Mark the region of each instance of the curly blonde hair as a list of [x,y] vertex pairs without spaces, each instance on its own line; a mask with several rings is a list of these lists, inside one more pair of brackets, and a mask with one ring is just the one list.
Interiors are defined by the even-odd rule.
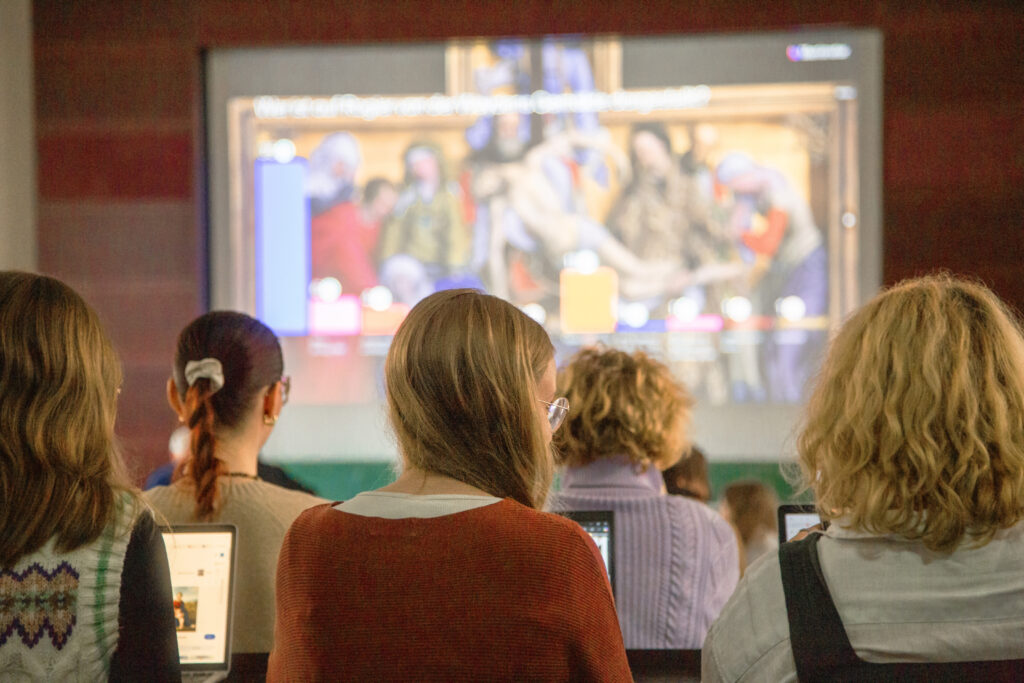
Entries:
[[805,487],[814,490],[820,512],[825,519],[843,518],[851,527],[874,533],[890,533],[921,540],[930,550],[950,552],[968,535],[982,546],[1000,529],[1010,527],[1024,517],[1024,342],[1018,322],[996,296],[984,286],[942,274],[906,281],[875,297],[844,325],[832,343],[806,411],[805,424],[797,440],[798,460]]
[[684,386],[673,377],[668,367],[640,351],[631,354],[611,348],[592,347],[580,350],[558,376],[558,391],[568,399],[570,408],[565,424],[553,436],[559,464],[572,467],[584,465],[602,458],[624,456],[643,471],[653,464],[661,471],[673,465],[690,446],[687,433],[693,400]]

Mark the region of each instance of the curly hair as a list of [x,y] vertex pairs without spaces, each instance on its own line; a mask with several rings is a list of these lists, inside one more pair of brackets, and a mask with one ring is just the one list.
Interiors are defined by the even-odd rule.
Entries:
[[499,497],[509,497],[531,508],[542,509],[553,475],[553,461],[538,414],[536,387],[554,358],[554,349],[545,329],[507,301],[468,288],[439,291],[421,300],[408,314],[393,339],[385,364],[385,385],[390,418],[405,464],[426,471],[451,477]]
[[553,435],[559,464],[572,467],[584,465],[602,458],[625,456],[638,468],[645,470],[652,464],[662,471],[674,464],[689,449],[688,430],[693,400],[684,386],[673,377],[668,367],[641,351],[628,353],[612,348],[591,347],[580,350],[558,376],[558,391],[568,399],[570,408],[565,425]]
[[929,549],[949,553],[968,536],[981,546],[997,532],[1024,518],[1024,341],[1018,321],[986,287],[943,274],[907,281],[880,294],[851,317],[833,341],[806,411],[804,425],[797,439],[798,461],[805,487],[814,490],[821,516],[872,533],[890,533],[921,540]]

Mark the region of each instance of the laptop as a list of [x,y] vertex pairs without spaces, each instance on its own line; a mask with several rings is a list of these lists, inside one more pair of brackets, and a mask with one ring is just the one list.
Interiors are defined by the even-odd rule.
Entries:
[[219,680],[226,677],[230,667],[237,529],[233,524],[192,524],[160,527],[168,558],[181,671],[185,680]]
[[558,511],[559,514],[576,522],[590,535],[599,549],[607,571],[610,584],[614,595],[615,591],[614,572],[614,512],[609,510],[603,511]]
[[[780,504],[777,510],[779,540],[780,544],[789,541],[801,531],[822,522],[813,504]],[[827,524],[822,525],[827,529]]]

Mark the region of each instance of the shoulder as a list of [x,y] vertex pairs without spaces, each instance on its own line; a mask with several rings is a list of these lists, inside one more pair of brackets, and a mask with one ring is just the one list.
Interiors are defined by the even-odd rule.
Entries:
[[786,606],[777,551],[763,556],[750,566],[710,630],[704,646],[705,657],[712,661],[723,680],[736,680],[755,667],[759,670],[781,672],[792,664]]
[[256,481],[252,492],[257,496],[268,496],[277,502],[304,510],[310,507],[330,502],[311,493],[281,486],[277,484],[264,481]]
[[538,510],[528,507],[510,499],[506,499],[501,503],[495,506],[493,512],[509,523],[527,528],[546,537],[559,539],[568,542],[578,538],[589,538],[580,525],[561,515],[551,512]]
[[681,495],[664,495],[658,499],[664,507],[670,511],[673,518],[682,520],[696,532],[702,535],[709,535],[714,542],[727,542],[735,545],[735,534],[729,523],[715,510],[702,502]]
[[280,519],[290,524],[303,510],[329,501],[305,492],[286,488],[260,480],[242,480],[234,479],[221,484],[221,494],[224,501],[225,510],[230,509],[234,515],[244,512]]
[[194,501],[190,493],[186,491],[183,484],[179,483],[154,487],[142,492],[141,496],[143,500],[153,507],[162,512],[174,506],[178,505],[189,504],[194,505]]
[[557,574],[586,574],[589,579],[602,583],[606,576],[603,559],[595,542],[576,522],[555,513],[531,509],[507,498],[493,507],[493,512],[505,527],[504,534],[508,536],[507,546],[515,552],[528,554],[536,558],[539,565]]
[[322,502],[305,508],[295,518],[287,532],[286,543],[289,539],[294,540],[311,534],[316,535],[327,532],[333,533],[344,528],[345,522],[352,516],[341,513],[333,508],[334,503],[328,502]]

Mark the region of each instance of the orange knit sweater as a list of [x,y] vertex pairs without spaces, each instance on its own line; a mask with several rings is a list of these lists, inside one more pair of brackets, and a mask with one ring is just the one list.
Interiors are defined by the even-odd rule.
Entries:
[[285,538],[278,565],[275,646],[268,663],[268,681],[369,680],[463,681],[474,680],[542,681],[632,681],[606,574],[595,544],[574,522],[508,500],[443,517],[389,520],[348,514],[324,505],[309,509],[296,520]]

